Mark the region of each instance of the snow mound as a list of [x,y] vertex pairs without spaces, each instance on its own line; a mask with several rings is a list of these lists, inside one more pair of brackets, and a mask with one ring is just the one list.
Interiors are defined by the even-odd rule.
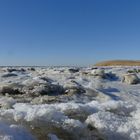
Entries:
[[46,123],[54,125],[54,126],[63,128],[68,130],[71,131],[80,129],[80,130],[85,128],[85,125],[78,120],[71,119],[62,112],[58,110],[56,106],[46,105],[32,105],[19,103],[14,105],[14,109],[6,110],[8,111],[1,110],[0,112],[1,116],[3,116],[6,120],[6,117],[9,118],[13,119],[14,121],[21,122],[31,122],[35,125],[40,126],[44,123]]
[[[109,112],[112,110],[108,111],[100,111],[96,113],[89,116],[88,117],[86,121],[87,124],[90,125],[95,128],[99,131],[99,133],[103,134],[106,139],[110,140],[114,139],[115,140],[121,139],[126,140],[139,140],[140,136],[140,123],[139,119],[140,111],[131,111],[133,110],[132,107],[128,108],[125,107],[125,112],[124,114],[120,114],[121,111],[124,111],[124,107],[121,107],[120,104],[117,108],[118,112]],[[116,105],[111,108],[116,110]],[[109,108],[107,107],[108,105],[105,105],[105,108],[110,109],[110,107]],[[127,112],[131,113],[128,115],[128,117],[126,112]],[[111,106],[111,104],[109,105],[110,106]],[[119,111],[120,109],[120,113]]]

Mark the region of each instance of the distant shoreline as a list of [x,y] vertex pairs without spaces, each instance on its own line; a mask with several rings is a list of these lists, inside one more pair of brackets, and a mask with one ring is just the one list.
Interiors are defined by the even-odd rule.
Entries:
[[135,60],[137,61],[133,60],[110,60],[108,61],[103,61],[95,64],[94,66],[140,66],[140,60]]

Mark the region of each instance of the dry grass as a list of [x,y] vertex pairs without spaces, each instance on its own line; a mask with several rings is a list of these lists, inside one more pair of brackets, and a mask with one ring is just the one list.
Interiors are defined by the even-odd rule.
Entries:
[[140,66],[140,61],[126,60],[112,60],[110,61],[106,61],[100,62],[94,65],[97,66]]

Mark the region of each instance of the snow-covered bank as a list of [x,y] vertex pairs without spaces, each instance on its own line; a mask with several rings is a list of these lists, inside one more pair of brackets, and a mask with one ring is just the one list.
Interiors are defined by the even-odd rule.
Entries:
[[[23,133],[30,138],[27,132],[30,131],[35,138],[41,140],[57,139],[70,140],[88,140],[99,139],[110,140],[114,139],[127,140],[140,140],[140,120],[139,116],[140,112],[140,87],[139,80],[140,76],[139,71],[140,67],[117,67],[95,68],[58,68],[38,68],[33,69],[25,68],[25,70],[20,68],[11,70],[4,68],[0,69],[0,107],[1,105],[0,114],[1,122],[9,124],[6,129],[10,132],[14,134],[13,130],[10,130],[12,124],[20,125],[27,129],[26,133],[23,129]],[[124,76],[130,72],[133,72],[137,77],[137,82],[132,84],[123,80]],[[132,81],[136,80],[134,76],[129,78]],[[15,136],[12,140],[16,140]]]

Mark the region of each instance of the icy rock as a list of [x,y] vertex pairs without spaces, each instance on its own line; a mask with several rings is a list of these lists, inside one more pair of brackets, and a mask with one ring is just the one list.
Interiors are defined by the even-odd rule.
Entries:
[[50,88],[51,83],[46,82],[45,80],[40,78],[41,77],[35,77],[32,79],[28,79],[22,82],[24,83],[22,83],[24,86],[22,89],[23,92],[29,94],[29,95],[33,93],[37,93],[37,91],[39,96],[40,92],[42,94],[45,90],[45,92],[49,92],[48,91]]
[[7,73],[2,75],[3,78],[12,77],[19,76],[17,74],[13,73]]
[[125,74],[123,77],[122,82],[129,84],[136,84],[140,83],[140,80],[136,74],[132,73],[130,74]]
[[48,136],[49,140],[61,140],[54,134],[50,134],[52,133],[48,134]]
[[[69,130],[71,132],[77,131],[77,133],[79,133],[81,132],[81,130],[86,128],[86,125],[82,123],[78,120],[71,119],[67,119],[64,121],[63,128]],[[79,131],[79,132],[78,132],[78,131]]]
[[5,95],[6,94],[8,93],[9,95],[22,94],[23,94],[22,91],[22,85],[16,84],[18,83],[12,83],[14,84],[10,84],[2,85],[0,87],[0,93]]
[[8,73],[9,72],[13,72],[18,70],[14,68],[13,68],[7,68]]
[[9,68],[6,70],[11,73],[12,72],[24,72],[27,71],[23,68],[19,69]]
[[31,104],[40,104],[51,103],[55,103],[57,100],[56,96],[51,96],[46,95],[42,96],[36,97],[31,100]]
[[108,73],[107,72],[105,77],[110,80],[117,80],[119,78],[116,76],[117,75],[111,72]]
[[14,104],[17,102],[12,98],[4,97],[3,97],[1,98],[0,99],[0,107],[4,109],[12,109]]
[[93,97],[99,96],[98,95],[98,91],[94,89],[88,88],[84,89],[86,90],[85,95],[87,95]]
[[72,68],[68,69],[70,73],[74,73],[79,72],[79,68]]
[[105,73],[103,69],[94,69],[91,71],[91,75],[92,74],[96,76],[100,76],[101,74],[101,76],[105,74],[103,73]]
[[63,88],[64,86],[65,92],[65,93],[70,94],[80,94],[85,92],[84,88],[79,84],[73,80],[69,80],[64,84]]
[[36,71],[36,69],[32,67],[27,69],[30,71]]
[[59,95],[63,93],[64,92],[62,87],[60,85],[48,84],[41,84],[41,85],[34,88],[32,92],[35,94],[44,95]]
[[100,78],[105,78],[106,76],[106,75],[103,69],[95,69],[91,71],[91,73],[92,75],[97,77]]
[[[121,139],[128,140],[130,139],[130,134],[129,130],[130,128],[127,129],[125,133],[123,131],[119,131],[126,126],[127,126],[127,122],[129,119],[130,118],[119,116],[121,115],[116,115],[112,113],[101,111],[103,112],[99,112],[92,115],[87,118],[86,122],[87,124],[92,126],[92,127],[97,129],[100,134],[104,135],[105,139],[110,140],[114,139],[115,140]],[[131,129],[133,129],[132,127]]]
[[39,86],[43,81],[41,81],[33,79],[28,79],[22,82],[23,86],[24,84],[23,91],[28,92],[26,91],[30,90],[34,89],[35,86]]
[[53,81],[53,80],[47,77],[43,77],[43,76],[39,78],[42,80],[43,80],[48,83],[52,83]]

